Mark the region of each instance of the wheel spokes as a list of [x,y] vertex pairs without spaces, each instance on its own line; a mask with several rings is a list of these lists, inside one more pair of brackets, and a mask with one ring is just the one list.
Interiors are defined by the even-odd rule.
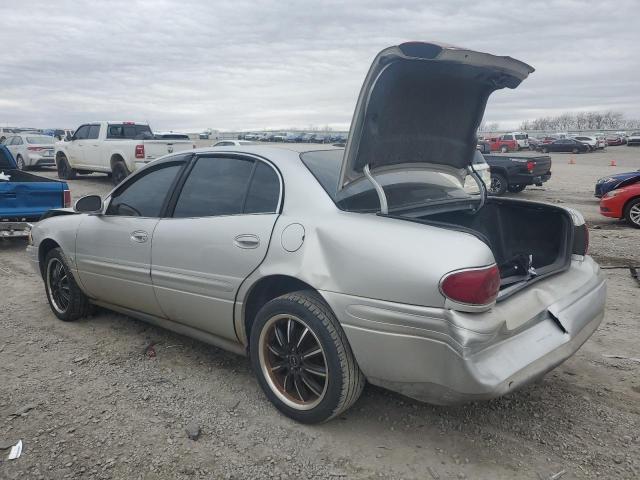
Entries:
[[318,383],[313,379],[307,375],[303,372],[302,374],[301,372],[301,378],[303,382],[315,395],[320,396],[322,391],[322,389]]
[[321,377],[326,377],[326,368],[324,367],[315,366],[315,365],[304,364],[302,368],[304,371]]

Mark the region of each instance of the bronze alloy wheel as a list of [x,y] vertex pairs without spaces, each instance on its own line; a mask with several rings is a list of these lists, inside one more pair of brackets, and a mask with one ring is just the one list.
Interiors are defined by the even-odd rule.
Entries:
[[278,314],[268,320],[261,332],[259,340],[259,359],[261,368],[268,385],[277,397],[289,407],[299,410],[311,410],[320,403],[324,397],[327,389],[329,372],[324,351],[318,338],[307,324],[296,316],[285,314]]

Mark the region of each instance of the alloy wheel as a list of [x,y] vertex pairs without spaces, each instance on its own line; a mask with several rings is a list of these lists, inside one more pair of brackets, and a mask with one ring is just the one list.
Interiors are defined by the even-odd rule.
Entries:
[[261,332],[259,340],[259,359],[261,368],[265,378],[271,389],[280,400],[290,407],[300,410],[310,410],[319,404],[325,396],[328,384],[328,369],[324,350],[317,336],[305,322],[296,316],[285,314],[280,314],[272,317],[267,321]]
[[629,213],[629,217],[631,221],[632,222],[637,225],[640,226],[640,203],[637,203],[630,208]]
[[502,188],[502,183],[500,179],[492,175],[489,190],[490,193],[495,194],[500,192]]
[[66,269],[61,260],[57,258],[52,258],[47,266],[47,287],[50,299],[53,306],[59,313],[65,313],[69,306],[71,298],[71,292],[67,269]]

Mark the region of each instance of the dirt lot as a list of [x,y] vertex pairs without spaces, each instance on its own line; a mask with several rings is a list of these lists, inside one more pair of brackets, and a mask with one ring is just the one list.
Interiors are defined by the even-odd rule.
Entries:
[[[368,385],[358,403],[341,418],[320,426],[301,426],[282,416],[267,402],[253,377],[248,360],[117,314],[101,311],[92,318],[69,324],[58,321],[49,310],[41,281],[29,268],[22,240],[0,242],[0,443],[24,441],[23,457],[0,464],[0,479],[118,478],[123,479],[262,478],[371,478],[444,479],[637,478],[640,474],[640,287],[625,268],[606,269],[609,285],[607,313],[602,326],[575,356],[537,383],[498,400],[452,408],[432,407]],[[568,164],[571,155],[554,154],[553,177],[543,188],[528,188],[520,197],[570,205],[582,211],[591,225],[591,253],[604,266],[640,265],[640,231],[600,216],[592,193],[595,180],[602,175],[640,168],[640,148],[610,147],[606,152],[575,156],[576,164]],[[106,193],[111,187],[105,176],[93,175],[70,182],[74,198],[90,193]],[[199,441],[188,440],[184,428],[193,421],[203,430]],[[145,347],[154,341],[155,357],[145,353]],[[617,160],[618,167],[608,166],[611,159]]]

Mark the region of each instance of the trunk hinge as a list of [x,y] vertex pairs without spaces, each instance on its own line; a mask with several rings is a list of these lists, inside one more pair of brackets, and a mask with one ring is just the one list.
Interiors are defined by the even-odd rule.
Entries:
[[475,210],[476,213],[483,207],[486,202],[487,194],[487,190],[486,186],[473,167],[473,165],[469,165],[467,168],[468,173],[469,173],[477,184],[480,192],[480,202],[478,206]]
[[388,205],[386,195],[381,185],[377,182],[373,176],[370,171],[369,164],[366,164],[363,169],[363,172],[365,176],[373,185],[377,193],[379,199],[380,205],[380,213],[384,215],[388,215]]

